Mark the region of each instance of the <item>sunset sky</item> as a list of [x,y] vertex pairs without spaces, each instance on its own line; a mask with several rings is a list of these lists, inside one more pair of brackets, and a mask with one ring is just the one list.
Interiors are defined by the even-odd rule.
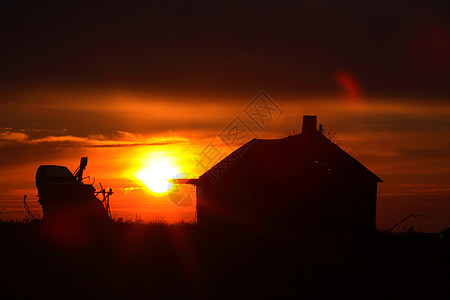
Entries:
[[[319,123],[336,135],[337,144],[385,181],[378,186],[377,227],[384,229],[412,213],[424,214],[431,219],[419,218],[407,223],[425,231],[440,231],[450,226],[450,28],[448,1],[346,1],[339,4],[326,1],[287,1],[281,4],[274,1],[218,2],[203,1],[183,4],[167,1],[147,1],[143,4],[114,2],[106,4],[78,3],[1,3],[0,115],[0,219],[24,218],[23,195],[27,193],[32,210],[40,212],[34,178],[37,167],[42,164],[61,164],[75,171],[81,156],[89,156],[86,174],[97,189],[99,182],[115,191],[111,201],[112,212],[116,217],[171,221],[194,220],[194,197],[188,187],[183,187],[184,201],[173,194],[156,195],[148,190],[138,174],[157,160],[169,161],[182,176],[196,178],[206,170],[198,161],[206,147],[212,143],[226,154],[233,150],[218,136],[238,117],[251,131],[248,137],[277,138],[301,129],[301,117],[305,114],[317,115]],[[260,128],[246,113],[246,108],[258,101],[261,90],[281,109]]]

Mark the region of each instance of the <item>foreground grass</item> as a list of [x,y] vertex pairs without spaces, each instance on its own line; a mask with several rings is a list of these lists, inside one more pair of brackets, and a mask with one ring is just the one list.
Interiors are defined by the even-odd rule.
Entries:
[[450,245],[435,235],[415,233],[391,234],[380,232],[370,238],[357,238],[325,232],[291,233],[257,232],[240,228],[211,228],[188,223],[170,224],[156,223],[146,224],[139,222],[117,221],[101,226],[58,226],[47,222],[15,223],[0,223],[2,282],[4,293],[11,293],[17,297],[45,296],[70,297],[184,298],[188,297],[205,298],[259,298],[287,296],[325,298],[345,295],[368,298],[377,297],[445,297],[450,295],[447,285],[450,275]]

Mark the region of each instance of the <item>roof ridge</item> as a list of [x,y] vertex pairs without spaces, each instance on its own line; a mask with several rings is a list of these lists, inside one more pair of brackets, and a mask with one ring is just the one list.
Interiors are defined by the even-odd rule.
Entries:
[[[235,164],[237,160],[242,158],[244,154],[250,147],[252,145],[256,143],[262,145],[261,143],[271,142],[274,146],[276,142],[285,141],[295,141],[292,139],[303,138],[298,140],[301,146],[305,147],[304,143],[308,144],[308,140],[311,136],[318,137],[312,139],[313,146],[316,142],[320,146],[324,142],[335,149],[334,151],[338,151],[342,157],[342,159],[346,159],[362,172],[375,177],[378,182],[382,182],[384,181],[366,167],[360,162],[349,154],[335,143],[325,136],[320,134],[314,135],[304,135],[301,133],[295,135],[273,139],[264,139],[254,138],[237,148],[214,165],[201,175],[198,177],[202,177],[209,174],[212,178],[216,177],[214,173],[218,173],[220,175],[224,172],[228,171],[231,165]],[[283,143],[281,145],[287,145]],[[280,146],[285,147],[287,146]]]

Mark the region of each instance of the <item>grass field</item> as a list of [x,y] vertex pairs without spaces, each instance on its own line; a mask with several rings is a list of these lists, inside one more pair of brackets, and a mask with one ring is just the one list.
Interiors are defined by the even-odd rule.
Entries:
[[46,222],[39,221],[28,223],[0,223],[1,243],[1,294],[24,298],[54,296],[64,298],[275,298],[287,296],[310,298],[334,298],[345,295],[361,298],[391,298],[396,297],[431,298],[449,298],[450,260],[450,244],[437,235],[412,232],[399,234],[380,232],[369,238],[356,238],[330,232],[287,233],[251,232],[236,228],[210,228],[194,224],[147,224],[128,222],[118,222],[96,227],[59,225]]

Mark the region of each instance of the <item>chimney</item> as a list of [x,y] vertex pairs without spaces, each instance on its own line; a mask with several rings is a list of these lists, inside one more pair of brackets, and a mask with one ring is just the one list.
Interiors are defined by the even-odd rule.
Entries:
[[317,116],[304,115],[303,118],[302,130],[302,134],[308,134],[317,133]]

